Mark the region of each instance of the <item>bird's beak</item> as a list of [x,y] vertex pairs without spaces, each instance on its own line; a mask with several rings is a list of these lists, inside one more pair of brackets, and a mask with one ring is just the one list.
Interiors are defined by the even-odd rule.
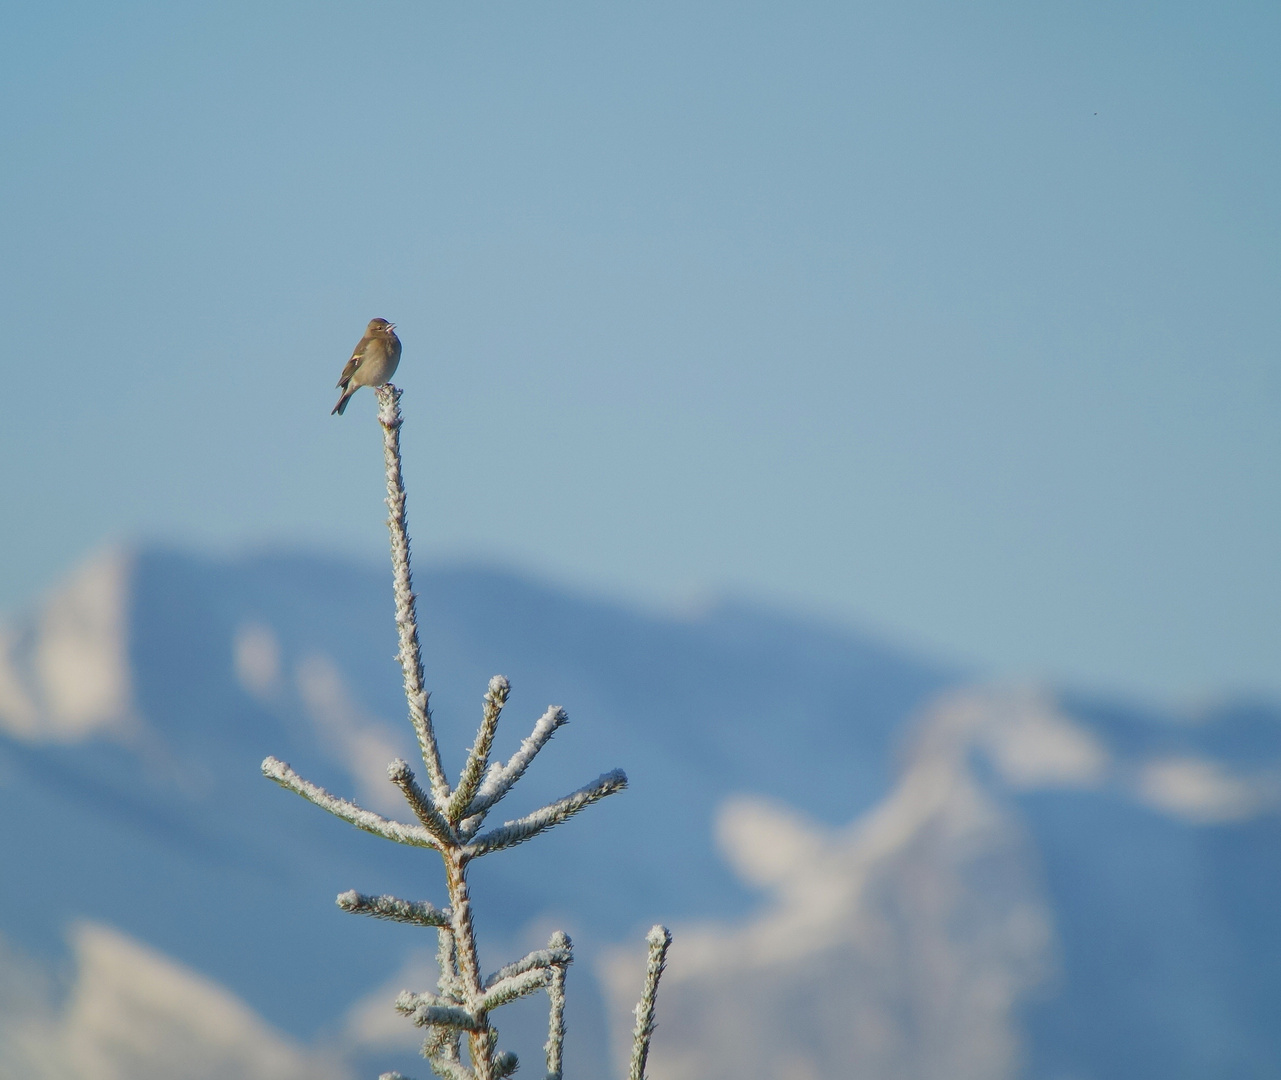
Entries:
[[392,323],[389,323],[387,328],[390,332],[396,328],[396,324]]

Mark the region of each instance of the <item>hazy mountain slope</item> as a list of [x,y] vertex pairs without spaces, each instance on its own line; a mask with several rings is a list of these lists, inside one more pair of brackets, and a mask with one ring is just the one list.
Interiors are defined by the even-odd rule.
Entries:
[[[1182,719],[1078,695],[963,686],[950,672],[852,633],[750,606],[725,604],[685,618],[658,617],[482,568],[425,568],[418,574],[427,675],[444,753],[454,769],[471,738],[488,676],[501,671],[515,685],[496,752],[506,756],[550,702],[566,706],[572,719],[516,791],[509,817],[621,765],[633,787],[535,843],[476,864],[473,887],[486,964],[492,968],[563,925],[582,948],[571,978],[569,1075],[604,1076],[605,1029],[627,1025],[644,928],[661,918],[678,932],[660,1004],[655,1080],[765,1080],[857,1075],[866,1080],[1134,1080],[1281,1077],[1281,710],[1268,703],[1228,703]],[[384,765],[415,752],[404,716],[386,569],[288,552],[220,561],[166,549],[104,553],[28,613],[0,627],[0,863],[0,1077],[92,1080],[171,1075],[185,1052],[201,1057],[208,1076],[366,1075],[411,1066],[415,1036],[388,1008],[395,990],[429,982],[431,935],[342,915],[332,899],[348,887],[443,901],[433,858],[360,834],[262,779],[258,763],[269,753],[290,761],[306,776],[384,812],[401,813]],[[534,1002],[502,1021],[534,1071],[544,1020]]]
[[[336,791],[377,801],[391,791],[381,772],[393,752],[412,756],[396,664],[388,575],[382,568],[292,554],[217,561],[172,551],[110,553],[79,572],[60,593],[6,631],[0,671],[0,812],[9,825],[0,836],[5,865],[18,868],[24,888],[0,890],[0,926],[15,945],[37,956],[64,956],[67,928],[82,917],[107,923],[229,987],[273,1024],[304,1038],[333,1026],[352,1000],[399,969],[413,934],[340,914],[332,897],[349,887],[442,899],[432,860],[355,832],[261,779],[257,764],[271,752]],[[420,570],[424,649],[442,747],[455,765],[473,730],[488,675],[502,671],[515,685],[498,751],[509,752],[549,702],[565,705],[572,720],[514,796],[513,813],[578,786],[609,767],[626,767],[633,788],[540,842],[476,867],[477,918],[495,950],[544,912],[559,914],[588,948],[663,920],[745,912],[752,900],[714,851],[711,824],[719,800],[742,790],[774,795],[834,824],[873,804],[890,786],[890,748],[906,717],[948,679],[941,670],[856,636],[751,608],[721,607],[682,621],[645,615],[490,570]]]
[[[682,948],[663,990],[670,1020],[654,1052],[655,1074],[670,1080],[757,1080],[851,1075],[878,1080],[1059,1078],[1262,1077],[1281,1075],[1281,916],[1272,903],[1281,866],[1277,711],[1228,709],[1204,716],[1197,725],[1082,706],[1079,715],[1037,694],[964,691],[945,696],[917,724],[896,788],[877,808],[835,831],[768,801],[730,802],[720,816],[721,844],[741,876],[765,889],[769,902],[751,918],[677,927]],[[608,966],[616,1017],[620,1016],[637,977],[635,955],[620,950]],[[1226,760],[1203,751],[1232,746]]]
[[1110,782],[1097,792],[1040,790],[1019,793],[1018,808],[1034,836],[1058,936],[1059,972],[1051,995],[1030,1004],[1023,1019],[1036,1075],[1281,1077],[1281,910],[1275,901],[1281,893],[1281,710],[1258,702],[1218,706],[1183,721],[1072,696],[1065,702],[1077,722],[1111,746]]

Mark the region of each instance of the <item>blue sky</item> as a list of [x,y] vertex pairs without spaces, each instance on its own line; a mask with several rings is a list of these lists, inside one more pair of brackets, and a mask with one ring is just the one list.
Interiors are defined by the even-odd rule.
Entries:
[[7,463],[0,531],[0,608],[18,609],[104,542],[151,537],[220,550],[290,542],[384,558],[378,438],[367,391],[331,419],[336,374],[370,316],[400,324],[410,508],[420,558],[491,558],[585,588],[667,608],[730,590],[866,626],[1006,678],[1045,677],[1183,701],[1228,691],[1281,692],[1281,433],[1280,7],[1262,4],[416,3],[6,4],[0,116],[0,317],[11,345],[0,456]]

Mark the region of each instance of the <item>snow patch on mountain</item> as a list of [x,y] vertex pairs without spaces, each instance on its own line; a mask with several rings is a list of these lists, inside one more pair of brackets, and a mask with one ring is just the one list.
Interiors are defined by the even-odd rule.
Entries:
[[308,717],[314,726],[318,743],[334,761],[343,764],[358,784],[359,799],[365,805],[390,815],[403,814],[405,805],[399,791],[388,782],[388,763],[402,754],[401,745],[405,740],[390,725],[371,716],[358,704],[336,664],[323,654],[310,654],[298,663],[295,673],[295,685]]
[[[1054,778],[1093,779],[1080,743],[1066,735],[1060,720],[1039,707],[1020,713],[1019,702],[1002,699],[997,710],[978,707],[991,698],[963,694],[940,702],[924,720],[898,785],[886,800],[844,829],[827,830],[784,806],[749,796],[723,804],[717,826],[721,848],[740,876],[770,893],[764,909],[743,923],[679,926],[660,998],[661,1035],[652,1052],[655,1073],[675,1080],[856,1075],[870,1078],[947,1077],[995,1080],[1016,1075],[1021,1061],[1016,1012],[1019,1002],[1043,980],[1054,966],[1053,920],[1035,875],[1027,837],[1017,818],[975,775],[970,751],[977,741],[998,739],[1002,729],[1021,745],[1014,759]],[[617,1016],[639,980],[634,958],[619,952],[604,965]]]
[[[1276,810],[1276,778],[1245,778],[1209,758],[1122,755],[1091,729],[1065,715],[1047,695],[1033,690],[973,688],[946,693],[917,722],[898,783],[888,797],[843,829],[828,829],[781,802],[744,794],[723,801],[715,828],[720,850],[741,880],[766,892],[764,906],[747,920],[678,925],[659,1002],[660,1036],[651,1053],[655,1073],[671,1080],[756,1080],[855,1075],[871,1080],[1013,1080],[1028,1063],[1022,1008],[1051,988],[1063,951],[1030,831],[1017,799],[1032,791],[1107,792],[1172,818],[1202,826],[1237,822]],[[623,1016],[641,978],[636,955],[619,949],[601,964],[615,1017]],[[630,1034],[619,1026],[614,1035],[621,1055]]]
[[195,1080],[351,1080],[351,1072],[334,1052],[313,1052],[270,1026],[226,988],[107,925],[84,921],[71,930],[77,975],[64,1004],[57,1007],[39,986],[7,987],[5,1018],[0,1024],[0,1076],[37,1080],[167,1080],[179,1076]]
[[137,720],[133,707],[128,648],[128,606],[133,555],[116,548],[92,558],[46,599],[33,619],[17,625],[0,626],[0,730],[29,743],[72,743],[103,735],[123,740],[136,732]]
[[1156,759],[1142,764],[1138,774],[1136,787],[1139,798],[1154,809],[1199,824],[1219,824],[1247,820],[1276,807],[1281,801],[1281,779],[1274,769],[1261,776],[1234,775],[1224,764],[1206,758],[1189,756]]
[[[611,764],[626,767],[633,789],[556,837],[476,869],[476,895],[491,966],[545,942],[551,927],[567,929],[580,950],[570,989],[569,1075],[604,1075],[606,1016],[623,1023],[639,991],[640,936],[655,919],[676,924],[669,977],[660,993],[654,1076],[979,1078],[1125,1075],[1145,1080],[1185,1071],[1232,1078],[1273,1074],[1281,1057],[1281,924],[1270,901],[1281,881],[1281,712],[1273,702],[1228,701],[1194,720],[1112,700],[1024,688],[957,688],[961,676],[851,632],[743,604],[721,604],[677,621],[558,591],[498,570],[423,568],[415,578],[442,750],[455,766],[469,746],[487,677],[502,670],[518,687],[495,753],[507,756],[548,701],[564,701],[575,721],[527,779],[528,810]],[[431,936],[343,915],[332,898],[350,887],[442,901],[421,853],[390,852],[265,783],[257,765],[267,753],[286,758],[331,790],[403,815],[383,768],[392,757],[411,757],[385,570],[286,552],[219,561],[165,549],[101,556],[0,636],[0,817],[0,854],[21,887],[0,891],[0,928],[31,963],[0,954],[0,1078],[99,1080],[90,1067],[143,1078],[192,1074],[184,1067],[109,1056],[72,1068],[68,1046],[100,1046],[91,1003],[124,1032],[156,1021],[166,1003],[197,1000],[138,977],[135,953],[78,936],[75,956],[62,952],[69,925],[111,926],[231,995],[302,1056],[319,1028],[333,1052],[368,1075],[410,1065],[419,1033],[389,1006],[396,991],[431,987]],[[503,1029],[529,1070],[539,1058],[547,1019],[535,1001]],[[596,992],[596,960],[610,943],[626,943],[624,960],[605,965],[614,999],[606,1010]],[[61,1074],[21,1059],[32,1032],[46,1032]],[[57,973],[79,965],[72,990],[59,996]],[[269,1066],[249,1063],[226,1074],[256,1078]]]
[[233,666],[236,677],[243,689],[257,699],[269,704],[277,699],[283,688],[281,643],[272,628],[259,622],[248,622],[237,628],[232,643]]

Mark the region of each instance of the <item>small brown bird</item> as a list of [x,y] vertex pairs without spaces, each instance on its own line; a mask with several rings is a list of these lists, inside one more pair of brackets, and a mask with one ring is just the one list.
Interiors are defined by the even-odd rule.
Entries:
[[362,386],[376,387],[387,383],[396,371],[401,355],[401,343],[394,331],[395,325],[382,318],[375,318],[369,322],[364,336],[355,347],[337,383],[342,393],[331,414],[342,415],[351,396]]

